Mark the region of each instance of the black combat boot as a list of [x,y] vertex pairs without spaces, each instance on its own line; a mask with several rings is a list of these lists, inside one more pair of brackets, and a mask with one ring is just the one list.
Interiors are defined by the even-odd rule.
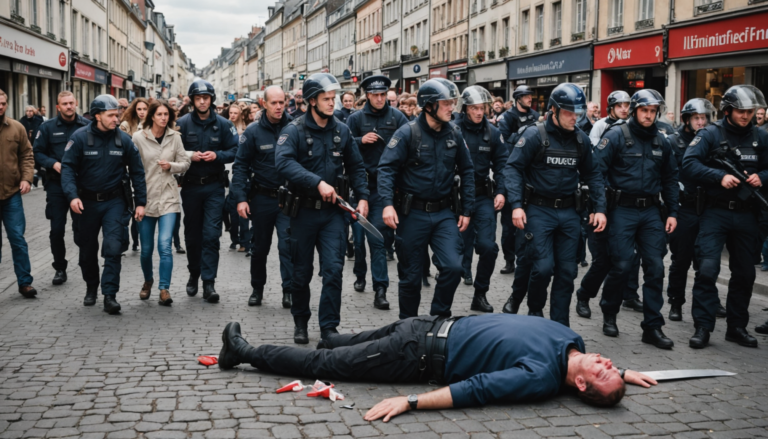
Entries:
[[83,302],[84,306],[94,306],[96,302],[99,284],[92,285],[87,285],[86,295]]
[[210,303],[218,303],[220,298],[215,289],[215,281],[205,281],[204,279],[203,284],[204,293],[203,291],[203,299]]
[[198,285],[200,273],[194,273],[190,272],[190,276],[186,286],[186,291],[189,297],[194,297],[198,292]]
[[248,305],[251,306],[261,306],[263,297],[263,288],[253,288],[251,296],[249,298]]

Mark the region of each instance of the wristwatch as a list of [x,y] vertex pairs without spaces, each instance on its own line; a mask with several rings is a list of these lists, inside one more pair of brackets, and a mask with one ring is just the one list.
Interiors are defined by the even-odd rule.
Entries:
[[417,409],[418,401],[418,395],[416,394],[411,394],[413,395],[408,395],[407,400],[412,410],[416,410]]
[[620,368],[618,370],[622,379],[626,378],[625,377],[625,375],[626,369]]

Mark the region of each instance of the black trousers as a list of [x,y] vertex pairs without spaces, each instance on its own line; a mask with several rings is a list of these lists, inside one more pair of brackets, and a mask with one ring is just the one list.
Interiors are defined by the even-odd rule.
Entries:
[[355,334],[343,334],[331,339],[332,349],[310,350],[303,348],[285,346],[263,345],[242,353],[244,361],[261,370],[285,375],[334,380],[397,383],[427,381],[429,377],[419,369],[419,360],[426,352],[426,335],[432,328],[439,316],[422,316],[404,319],[379,329]]

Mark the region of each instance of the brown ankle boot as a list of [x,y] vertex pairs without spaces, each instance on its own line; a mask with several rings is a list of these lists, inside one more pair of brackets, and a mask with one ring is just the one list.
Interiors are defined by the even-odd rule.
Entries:
[[140,292],[140,299],[143,300],[147,300],[150,296],[153,283],[153,281],[145,281]]
[[158,303],[165,306],[170,306],[173,301],[170,294],[168,290],[164,289],[160,290],[160,295]]

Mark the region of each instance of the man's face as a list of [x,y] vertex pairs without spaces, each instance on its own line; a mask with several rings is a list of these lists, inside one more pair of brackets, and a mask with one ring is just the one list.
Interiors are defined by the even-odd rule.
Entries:
[[4,116],[5,113],[7,109],[7,97],[5,96],[0,96],[0,117]]
[[26,117],[31,118],[35,115],[35,110],[29,108],[25,110]]
[[129,102],[125,99],[119,99],[118,102],[118,117],[121,117],[125,110],[129,107]]
[[731,110],[730,118],[732,123],[743,128],[748,126],[754,117],[755,111],[754,109],[735,109],[735,108]]
[[706,115],[702,114],[694,114],[690,116],[689,123],[691,128],[693,132],[695,132],[707,126],[708,122]]
[[533,99],[532,95],[526,95],[519,98],[518,101],[524,108],[530,108]]
[[[194,95],[194,106],[197,112],[204,113],[208,112],[211,104],[211,96],[207,95]],[[216,108],[220,113],[219,107]]]
[[76,111],[77,102],[73,96],[66,96],[58,100],[57,108],[60,114],[61,114],[67,119],[71,119],[74,115]]
[[298,92],[295,97],[295,103],[298,105],[302,103],[303,103],[303,96],[302,92]]
[[625,120],[628,118],[630,105],[629,103],[624,102],[616,104],[612,107],[612,111],[614,119],[621,120]]
[[264,104],[266,112],[268,117],[271,121],[276,122],[281,119],[285,109],[285,94],[278,91],[279,92],[268,93],[264,98]]
[[[562,109],[560,109],[557,117],[553,119],[555,123],[563,129],[567,131],[573,131],[575,126],[578,119],[577,113]],[[552,109],[553,113],[557,115],[556,110],[553,106]]]
[[[323,114],[328,116],[332,116],[334,111],[335,101],[335,91],[330,91],[321,93],[314,98],[315,102],[316,110]],[[312,103],[310,100],[310,106]]]
[[765,121],[765,117],[766,109],[762,108],[760,108],[756,110],[756,120],[758,125],[762,125]]
[[184,104],[186,106],[190,104],[190,98],[188,96],[184,96],[186,97],[183,97],[183,106]]
[[473,105],[466,105],[466,114],[470,121],[477,124],[481,122],[483,118],[485,111],[485,104],[477,104]]
[[97,119],[99,129],[103,131],[113,130],[117,127],[119,119],[118,110],[106,110],[108,111],[103,111],[95,115],[96,121]]
[[666,116],[667,120],[672,121],[676,120],[675,119],[675,117],[674,112],[670,111],[669,110],[666,114]]
[[582,378],[600,391],[601,394],[607,395],[623,386],[623,380],[617,368],[614,367],[610,359],[604,358],[599,354],[590,353],[583,355],[581,362],[581,368]]
[[587,115],[587,116],[592,117],[598,111],[597,108],[597,104],[593,103],[595,102],[590,102],[589,104],[588,102]]
[[503,106],[501,102],[500,102],[497,101],[493,103],[493,110],[497,113],[498,113],[502,112],[503,108]]
[[386,93],[367,93],[367,97],[370,104],[375,110],[381,110],[384,108],[386,101]]
[[43,105],[42,107],[40,107],[39,111],[42,116],[46,116],[46,109]]
[[638,123],[642,126],[647,128],[651,126],[655,121],[657,116],[658,110],[658,105],[649,105],[643,106],[637,108],[635,112]]
[[396,108],[397,106],[397,94],[393,91],[388,91],[387,94],[387,100],[388,100],[391,107]]
[[349,110],[353,108],[354,104],[354,100],[353,96],[349,94],[345,94],[342,99],[342,103],[343,107]]
[[437,115],[437,119],[441,122],[446,123],[451,121],[452,113],[455,108],[456,104],[456,100],[443,100],[438,102]]
[[406,115],[409,116],[412,114],[411,109],[409,105],[403,102],[404,103],[401,103],[398,109]]

